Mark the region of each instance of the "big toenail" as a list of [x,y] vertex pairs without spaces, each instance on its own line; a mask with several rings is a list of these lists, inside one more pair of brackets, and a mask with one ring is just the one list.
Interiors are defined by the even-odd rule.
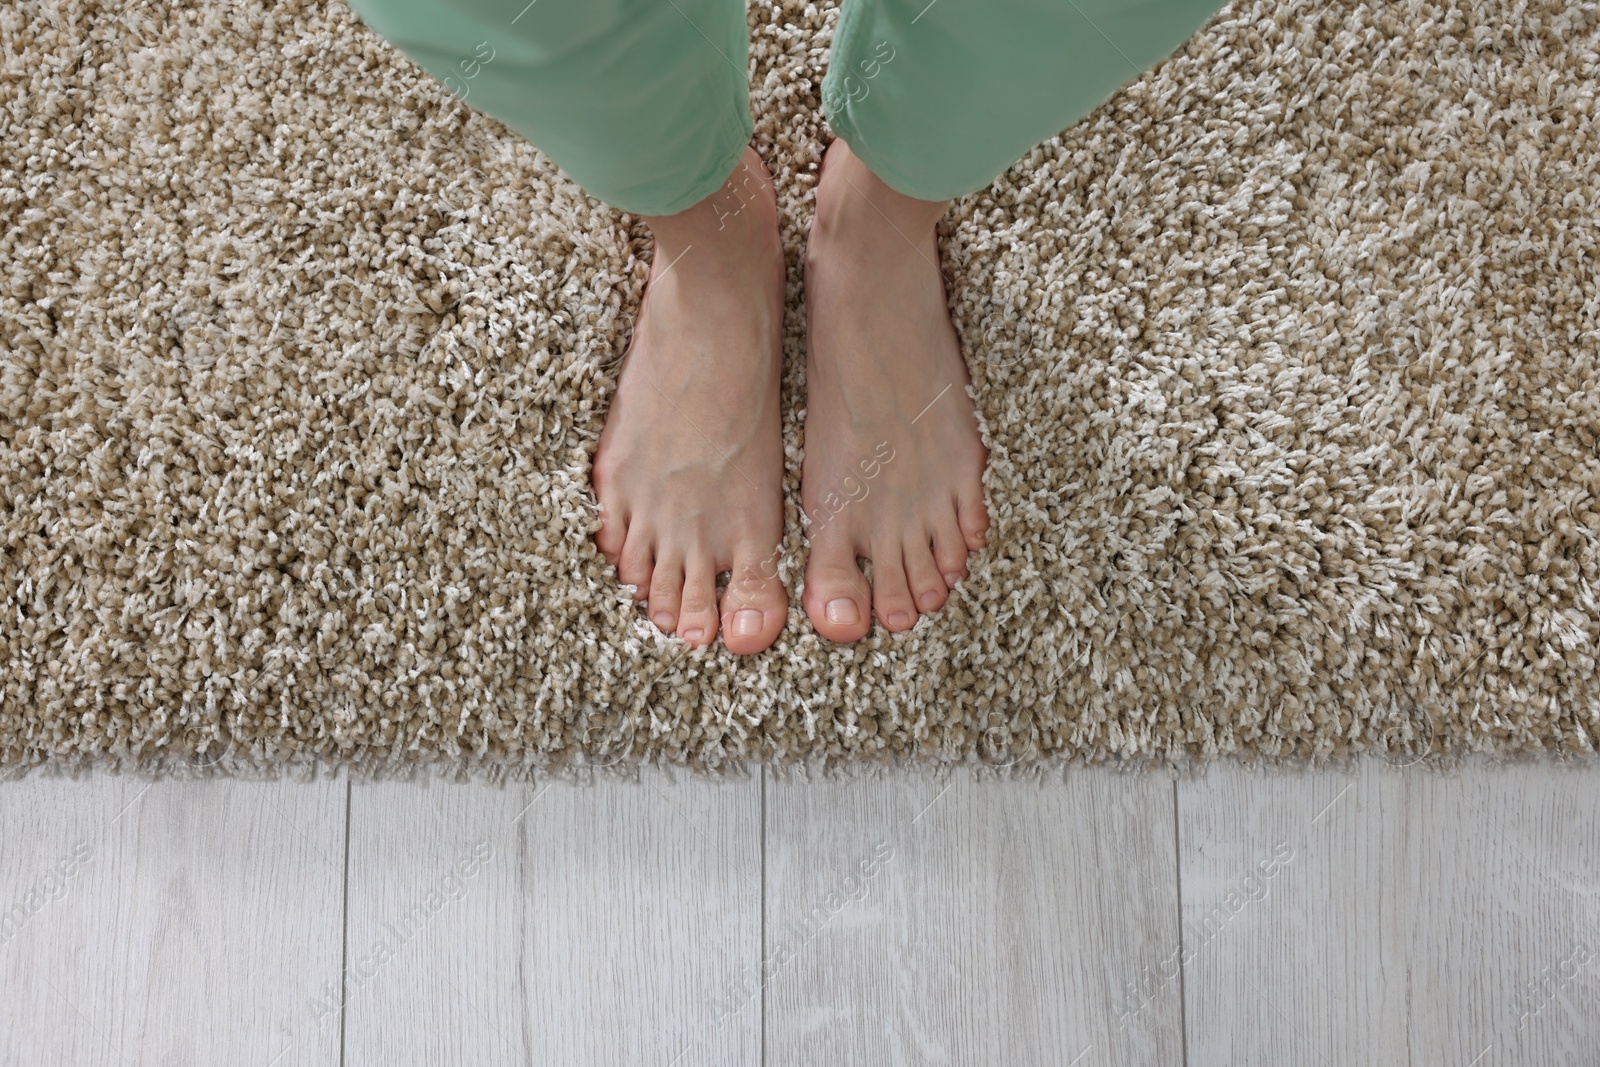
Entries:
[[859,621],[859,612],[853,600],[846,598],[837,598],[827,603],[826,612],[828,622],[836,624],[850,624]]
[[943,575],[944,579],[949,587],[954,588],[965,576],[957,572],[948,572]]
[[891,627],[896,629],[906,627],[910,622],[910,618],[909,614],[901,612],[891,614],[888,618],[888,622]]
[[752,609],[742,609],[734,614],[729,630],[733,636],[746,637],[758,635],[762,627],[763,617],[760,611]]
[[673,626],[675,620],[672,614],[664,611],[656,613],[652,617],[652,621],[663,631],[670,632]]
[[698,642],[703,636],[704,631],[699,628],[692,628],[679,635],[686,641],[692,643]]

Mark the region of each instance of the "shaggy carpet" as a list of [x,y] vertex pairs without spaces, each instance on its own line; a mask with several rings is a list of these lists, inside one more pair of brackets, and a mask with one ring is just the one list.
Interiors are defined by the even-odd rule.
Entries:
[[[0,546],[0,765],[315,766],[561,769],[660,761],[716,771],[759,756],[781,767],[972,761],[1029,769],[1113,758],[1189,764],[1220,753],[1319,762],[1361,753],[1593,755],[1600,735],[1600,386],[1600,6],[1563,0],[1238,0],[1170,59],[952,210],[943,248],[988,443],[993,538],[950,605],[909,632],[839,648],[819,639],[797,607],[776,648],[752,659],[683,647],[655,633],[594,549],[588,469],[647,270],[650,242],[637,221],[589,199],[520,138],[460,102],[335,3],[56,3],[0,8]],[[825,129],[818,100],[836,8],[789,0],[750,8],[756,140],[778,180],[790,274],[784,421],[788,450],[786,577],[797,605],[804,557],[797,502],[804,395],[800,257]]]

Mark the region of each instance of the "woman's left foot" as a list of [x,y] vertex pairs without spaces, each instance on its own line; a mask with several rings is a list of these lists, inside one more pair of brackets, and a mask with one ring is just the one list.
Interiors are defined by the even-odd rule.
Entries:
[[[949,590],[967,574],[966,555],[984,546],[989,523],[981,481],[987,458],[967,388],[970,380],[946,302],[935,228],[947,204],[915,200],[890,189],[837,139],[827,150],[806,257],[807,399],[801,502],[810,521],[804,609],[820,635],[839,643],[865,637],[874,614],[889,631],[902,631],[945,603]],[[871,587],[857,563],[858,556],[872,560]]]

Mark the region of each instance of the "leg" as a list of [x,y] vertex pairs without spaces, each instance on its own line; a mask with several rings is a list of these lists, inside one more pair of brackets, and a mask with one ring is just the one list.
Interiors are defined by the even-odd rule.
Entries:
[[[988,517],[981,481],[986,458],[967,388],[970,381],[947,306],[935,228],[952,198],[981,189],[1037,142],[1071,124],[1184,41],[1217,7],[1215,0],[932,0],[845,0],[822,97],[837,139],[826,154],[806,260],[808,331],[806,443],[801,497],[812,525],[803,604],[818,632],[835,641],[853,641],[867,634],[873,613],[889,631],[903,630],[940,605],[967,571],[966,556],[986,543]],[[863,555],[873,561],[871,589],[856,562]]]
[[[747,48],[744,7],[740,0],[354,0],[364,19],[460,96],[530,139],[588,191],[643,218],[657,239],[651,275],[594,462],[593,481],[603,520],[596,543],[661,628],[696,645],[709,644],[721,628],[732,652],[756,652],[773,643],[787,616],[787,595],[771,564],[781,539],[783,457],[779,403],[784,269],[771,181],[748,141],[752,131],[745,70]],[[735,577],[718,607],[717,576],[731,570]]]
[[591,195],[633,214],[665,216],[681,211],[713,194],[736,168],[753,131],[744,63],[748,47],[743,6],[735,0],[676,0],[671,5],[644,0],[586,0],[582,3],[530,0],[351,0],[359,17],[466,103],[494,117],[536,145]]
[[1070,126],[1180,46],[1223,5],[1220,0],[935,0],[846,0],[822,94],[831,127],[874,172],[901,194],[931,201],[952,199],[981,189],[1042,140]]

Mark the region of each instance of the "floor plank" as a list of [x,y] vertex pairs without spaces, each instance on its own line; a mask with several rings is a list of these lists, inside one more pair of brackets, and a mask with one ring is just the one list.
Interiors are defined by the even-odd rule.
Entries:
[[1102,769],[1074,769],[1062,783],[976,781],[962,770],[942,782],[903,772],[884,779],[767,783],[767,1067],[825,1063],[902,1065],[995,1063],[1060,1067],[1181,1062],[1180,994],[1175,984],[1155,990],[1142,1011],[1128,1011],[1127,992],[1140,966],[1156,964],[1159,951],[1175,939],[1177,922],[1172,780],[1164,774],[1133,776]]
[[346,788],[344,781],[148,780],[97,773],[77,780],[38,776],[0,783],[0,891],[6,912],[0,920],[0,1052],[5,1064],[152,1065],[222,1064],[335,1067],[339,1056],[337,1029],[318,1029],[307,1006],[318,985],[339,972]]
[[1479,760],[1448,776],[1371,760],[1353,774],[1258,771],[1231,764],[1213,766],[1204,779],[1179,783],[1179,817],[1186,970],[1186,1016],[1190,1067],[1255,1063],[1451,1065],[1455,1067],[1600,1063],[1600,773],[1545,764],[1491,767]]
[[351,1067],[388,1067],[393,1063],[559,1064],[563,1067],[714,1064],[754,1067],[759,1061],[759,1008],[718,1019],[720,993],[757,958],[760,927],[760,779],[719,783],[648,770],[639,782],[488,786],[438,782],[357,784],[352,803],[345,1063]]

